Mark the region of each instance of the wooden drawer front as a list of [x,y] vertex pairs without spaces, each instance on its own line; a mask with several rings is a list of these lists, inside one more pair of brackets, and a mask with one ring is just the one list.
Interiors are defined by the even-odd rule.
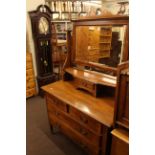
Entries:
[[26,64],[26,69],[32,69],[33,67],[32,62],[31,61],[27,61]]
[[33,76],[34,74],[33,75],[33,70],[31,69],[27,70],[26,71],[26,76]]
[[46,93],[46,98],[47,108],[50,110],[52,107],[53,106],[65,112],[67,112],[66,104],[61,101],[55,97],[51,95],[47,94]]
[[97,148],[93,145],[89,143],[90,141],[89,142],[85,140],[79,135],[70,128],[69,128],[66,126],[61,126],[61,131],[70,138],[82,148],[87,152],[90,154],[88,155],[99,155],[99,148]]
[[26,89],[31,89],[35,87],[35,82],[34,81],[32,82],[27,82],[26,85]]
[[79,111],[72,107],[70,107],[69,112],[71,116],[72,117],[76,119],[79,123],[83,124],[88,128],[92,130],[96,133],[99,134],[101,134],[101,130],[102,124],[101,124],[92,118],[91,118],[83,113]]
[[73,120],[67,116],[61,113],[61,111],[60,113],[58,109],[53,107],[54,106],[48,105],[49,106],[48,110],[49,108],[50,113],[54,115],[61,120],[67,124],[73,129],[78,132],[78,133],[89,141],[91,140],[91,144],[92,143],[98,147],[99,147],[100,143],[99,145],[100,141],[100,136],[96,135],[84,127],[77,123]]
[[86,81],[82,79],[74,78],[73,83],[74,81],[74,85],[78,88],[81,88],[86,90],[89,91],[89,92],[94,94],[95,92],[95,84],[92,83],[88,81]]
[[36,89],[34,88],[32,89],[26,90],[26,97],[28,97],[32,96],[36,94]]
[[[90,141],[88,141],[85,139],[79,134],[75,131],[69,126],[68,126],[66,122],[64,122],[57,117],[55,117],[51,112],[49,115],[50,122],[54,128],[59,128],[60,130],[61,131],[70,138],[81,147],[85,150],[91,155],[98,155],[99,153],[99,148],[90,143]],[[60,113],[59,117],[61,115]]]
[[86,128],[77,123],[73,120],[66,116],[62,117],[64,118],[60,118],[65,122],[67,122],[67,124],[80,134],[82,136],[95,145],[99,147],[100,143],[100,136],[96,135],[90,131]]

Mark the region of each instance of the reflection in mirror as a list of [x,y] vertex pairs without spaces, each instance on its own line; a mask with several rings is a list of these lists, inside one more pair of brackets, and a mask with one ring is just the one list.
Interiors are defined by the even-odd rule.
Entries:
[[117,65],[121,62],[122,58],[124,43],[124,38],[126,30],[126,26],[124,25],[122,26],[77,26],[76,29],[76,44],[75,61],[81,60],[79,61],[85,61],[99,63],[107,65],[113,67],[117,67]]

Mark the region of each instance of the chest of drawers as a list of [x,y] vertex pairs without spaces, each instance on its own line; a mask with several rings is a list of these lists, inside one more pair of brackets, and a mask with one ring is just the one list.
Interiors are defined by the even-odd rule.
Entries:
[[[88,93],[84,93],[76,89],[70,82],[59,81],[52,84],[48,85],[42,87],[45,92],[45,95],[49,120],[53,132],[55,133],[59,131],[63,133],[79,145],[87,152],[91,155],[99,155],[101,154],[108,155],[109,145],[110,147],[108,138],[110,134],[109,129],[111,128],[113,116],[113,99],[99,99],[94,97]],[[105,104],[104,108],[100,105],[104,105]]]
[[33,65],[32,58],[32,54],[28,52],[26,52],[26,97],[30,97],[36,94],[36,87],[34,74]]

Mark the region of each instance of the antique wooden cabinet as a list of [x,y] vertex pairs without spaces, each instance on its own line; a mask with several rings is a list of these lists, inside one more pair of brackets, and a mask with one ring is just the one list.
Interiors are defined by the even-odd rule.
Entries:
[[[68,32],[68,49],[67,58],[64,65],[63,72],[63,80],[41,87],[45,92],[45,96],[49,120],[53,133],[62,132],[83,148],[89,155],[109,155],[111,148],[111,132],[113,128],[114,120],[115,94],[116,93],[118,65],[128,60],[128,40],[126,40],[128,35],[128,16],[115,16],[103,17],[99,16],[97,17],[85,18],[74,20],[73,32],[72,37],[70,32]],[[113,37],[111,35],[116,33],[120,36],[116,38],[116,43],[121,41],[121,46],[118,56],[113,57],[112,53],[116,52],[113,45],[111,47]],[[106,63],[105,59],[107,59],[110,63]],[[106,52],[102,52],[104,48]],[[100,38],[102,40],[102,46]],[[115,68],[114,65],[114,60],[115,62]]]

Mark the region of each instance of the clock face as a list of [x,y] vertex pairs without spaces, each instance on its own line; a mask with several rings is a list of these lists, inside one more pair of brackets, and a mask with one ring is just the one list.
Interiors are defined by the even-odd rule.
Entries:
[[47,34],[49,31],[49,25],[48,21],[45,17],[41,17],[39,21],[39,26],[38,24],[39,29],[39,33],[42,34]]

